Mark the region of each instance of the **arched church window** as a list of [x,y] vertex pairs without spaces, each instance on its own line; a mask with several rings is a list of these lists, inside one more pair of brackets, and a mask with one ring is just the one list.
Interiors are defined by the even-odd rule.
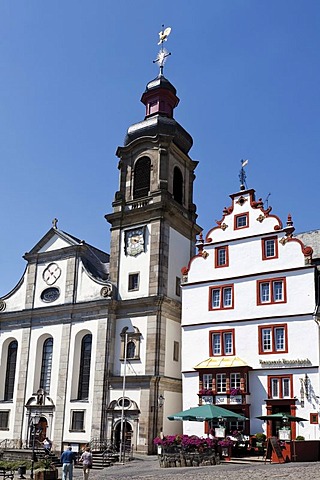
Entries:
[[18,345],[17,341],[13,341],[8,345],[7,361],[6,372],[5,385],[4,400],[9,401],[13,400],[14,387],[16,367],[17,353]]
[[81,344],[81,348],[80,365],[79,372],[78,395],[78,400],[87,400],[89,396],[90,371],[91,360],[92,334],[88,334],[83,337]]
[[150,178],[151,162],[148,157],[142,157],[136,162],[134,170],[134,178],[133,197],[134,199],[144,197],[148,195],[150,190]]
[[135,358],[135,348],[136,350],[135,343],[133,341],[129,341],[127,344],[127,358],[130,359]]
[[44,390],[48,394],[50,391],[51,375],[52,367],[53,345],[53,338],[48,338],[43,345],[42,358],[41,369],[40,380],[40,384],[39,388]]
[[184,203],[183,202],[183,177],[181,171],[178,167],[174,167],[173,178],[173,196],[176,201],[180,204]]

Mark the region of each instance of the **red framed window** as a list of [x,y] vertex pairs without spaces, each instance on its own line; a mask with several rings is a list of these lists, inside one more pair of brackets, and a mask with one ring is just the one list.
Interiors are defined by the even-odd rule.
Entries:
[[259,354],[282,353],[288,353],[288,345],[287,324],[282,324],[280,325],[267,325],[258,327],[259,331]]
[[228,246],[223,246],[215,248],[215,266],[216,268],[225,267],[229,266],[229,257]]
[[227,285],[210,287],[209,294],[209,310],[230,309],[234,309],[234,300],[233,302],[234,294],[233,292],[234,288],[233,283],[229,285]]
[[275,278],[273,279],[266,279],[257,281],[257,304],[260,305],[279,303],[286,303],[286,278]]
[[293,392],[292,375],[279,375],[275,376],[268,376],[268,398],[274,399],[278,399],[293,398]]
[[277,238],[275,235],[274,237],[270,237],[261,240],[262,244],[262,260],[266,260],[271,259],[278,258],[278,247]]
[[319,424],[319,417],[317,412],[313,413],[310,413],[310,424]]
[[234,229],[236,230],[246,228],[250,227],[249,226],[249,215],[247,211],[246,213],[240,214],[234,216]]
[[234,338],[235,334],[234,329],[227,329],[229,330],[210,331],[210,356],[223,356],[234,355],[235,350],[234,345]]

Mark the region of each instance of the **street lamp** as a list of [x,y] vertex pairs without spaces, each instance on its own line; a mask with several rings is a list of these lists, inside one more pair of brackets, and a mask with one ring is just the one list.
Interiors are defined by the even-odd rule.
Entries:
[[40,415],[36,413],[30,417],[29,424],[30,428],[30,432],[32,436],[32,454],[31,467],[30,478],[33,480],[34,476],[34,472],[35,454],[35,447],[36,427],[40,421]]

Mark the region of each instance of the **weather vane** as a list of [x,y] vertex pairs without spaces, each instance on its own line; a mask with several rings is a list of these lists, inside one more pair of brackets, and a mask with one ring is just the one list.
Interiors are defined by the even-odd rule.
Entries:
[[160,68],[160,74],[162,77],[163,73],[163,68],[167,57],[171,55],[171,53],[166,50],[163,45],[163,43],[168,40],[167,39],[171,32],[171,27],[168,27],[164,29],[164,25],[162,25],[162,29],[159,33],[159,40],[158,45],[162,45],[156,59],[152,62],[154,63],[158,63]]
[[240,190],[244,190],[247,189],[246,178],[246,174],[244,168],[248,163],[248,159],[244,160],[241,160],[241,169],[239,174],[240,184]]

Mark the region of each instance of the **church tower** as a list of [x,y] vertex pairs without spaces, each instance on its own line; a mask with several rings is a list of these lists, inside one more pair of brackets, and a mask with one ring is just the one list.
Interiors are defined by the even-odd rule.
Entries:
[[[116,286],[113,329],[114,342],[110,352],[110,380],[107,413],[107,430],[111,428],[114,442],[120,440],[119,435],[131,435],[135,449],[152,453],[152,441],[162,430],[166,434],[177,433],[177,426],[167,421],[167,415],[180,409],[182,405],[181,372],[180,356],[181,350],[181,302],[180,289],[181,267],[187,264],[194,252],[195,239],[201,228],[196,223],[196,208],[193,202],[194,171],[198,163],[190,158],[189,153],[193,143],[191,135],[173,118],[174,110],[180,102],[175,88],[163,74],[164,61],[169,54],[163,47],[163,40],[160,35],[161,48],[157,60],[160,66],[160,74],[148,83],[141,99],[145,107],[145,119],[129,127],[122,147],[118,148],[116,154],[119,158],[120,182],[113,204],[113,212],[105,216],[111,226],[110,267],[110,280]],[[125,415],[125,426],[121,426]]]

